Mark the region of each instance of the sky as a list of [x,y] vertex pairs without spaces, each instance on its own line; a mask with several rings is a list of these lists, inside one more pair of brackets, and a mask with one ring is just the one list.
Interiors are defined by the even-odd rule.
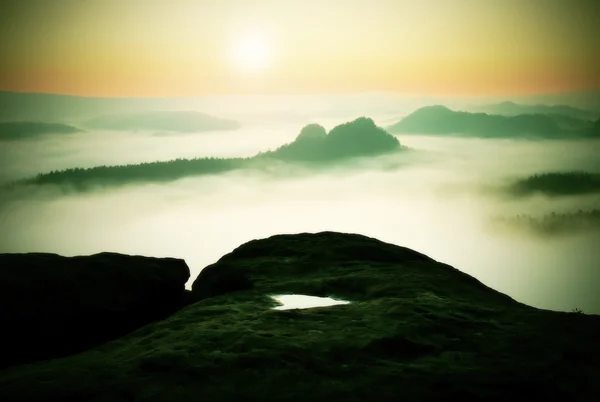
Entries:
[[600,2],[592,0],[187,0],[21,0],[0,2],[0,90],[115,97],[171,97],[250,93],[255,94],[350,93],[386,91],[421,94],[477,95],[550,93],[600,89],[600,34]]

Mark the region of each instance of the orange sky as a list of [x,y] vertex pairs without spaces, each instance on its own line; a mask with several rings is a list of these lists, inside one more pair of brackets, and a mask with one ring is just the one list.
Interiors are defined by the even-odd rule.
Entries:
[[[346,93],[370,91],[394,91],[421,94],[518,94],[600,89],[600,34],[600,2],[591,0],[410,0],[172,0],[168,1],[122,0],[24,0],[0,5],[0,90],[73,94],[89,96],[190,96],[226,93]],[[258,49],[243,49],[248,38],[257,38]]]

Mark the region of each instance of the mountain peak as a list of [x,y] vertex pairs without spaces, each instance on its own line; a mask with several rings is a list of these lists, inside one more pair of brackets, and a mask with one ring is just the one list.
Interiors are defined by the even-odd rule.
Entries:
[[417,112],[421,112],[425,111],[430,112],[453,112],[451,109],[444,105],[432,105],[428,106],[425,106],[417,110]]
[[505,101],[498,103],[498,106],[520,106],[520,105],[512,101]]
[[296,141],[312,140],[318,140],[325,139],[327,133],[324,127],[318,124],[312,123],[314,124],[309,124],[303,127],[299,135],[297,136]]
[[310,124],[304,127],[296,140],[277,149],[271,155],[286,160],[292,160],[328,162],[352,157],[369,156],[395,151],[401,148],[399,141],[393,136],[375,124],[372,118],[360,117],[355,120],[338,125],[326,133],[324,128],[317,124]]
[[373,119],[369,117],[361,116],[350,122],[350,124],[358,124],[370,126],[376,126],[376,125]]

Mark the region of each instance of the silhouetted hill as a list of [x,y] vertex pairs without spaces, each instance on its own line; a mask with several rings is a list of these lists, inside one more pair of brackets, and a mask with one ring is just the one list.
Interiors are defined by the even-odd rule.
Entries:
[[580,136],[586,136],[585,132],[562,130],[553,118],[539,114],[511,116],[490,115],[483,113],[475,113],[454,111],[443,106],[435,105],[421,108],[410,114],[399,122],[389,127],[388,130],[393,133],[410,133],[439,135],[443,134],[495,138],[560,138]]
[[371,118],[362,117],[353,121],[336,126],[327,135],[324,128],[318,125],[310,125],[305,127],[295,141],[280,147],[274,151],[263,154],[263,157],[271,157],[288,161],[329,162],[333,162],[343,159],[383,154],[398,151],[402,148],[398,140],[383,129],[375,125]]
[[558,105],[570,105],[577,108],[597,112],[595,113],[600,113],[600,90],[588,90],[590,89],[582,91],[549,93],[541,95],[533,95],[521,96],[522,103],[531,104]]
[[593,121],[589,120],[581,119],[561,114],[549,113],[545,114],[557,123],[558,127],[566,131],[579,131],[588,130],[593,126]]
[[517,196],[526,196],[538,193],[550,196],[557,196],[580,195],[594,193],[600,193],[600,173],[593,173],[577,171],[571,172],[549,172],[533,175],[526,178],[516,180],[509,188],[510,193]]
[[514,102],[507,101],[499,103],[481,106],[476,108],[476,110],[489,113],[510,116],[514,116],[524,114],[535,114],[556,115],[560,115],[582,120],[593,120],[600,117],[597,112],[582,109],[567,105],[550,105],[536,104],[534,105],[518,104]]
[[251,158],[216,158],[179,159],[167,161],[160,161],[137,164],[110,166],[99,166],[88,168],[72,168],[59,171],[54,171],[39,174],[33,178],[25,179],[11,185],[11,187],[22,185],[41,185],[50,184],[61,185],[65,191],[85,191],[90,190],[97,186],[115,186],[148,182],[168,182],[191,176],[223,173],[246,167]]
[[28,121],[22,121],[18,122],[0,122],[0,141],[5,140],[22,140],[36,138],[48,134],[70,134],[82,131],[81,129],[69,125],[57,123],[34,122]]
[[[0,400],[18,401],[187,401],[191,400],[320,402],[343,401],[489,401],[595,401],[600,391],[598,362],[600,358],[600,316],[539,310],[522,304],[454,268],[412,250],[356,234],[323,232],[274,236],[245,243],[203,270],[193,285],[193,294],[200,300],[160,322],[149,325],[104,346],[74,356],[17,367],[0,372]],[[277,303],[268,295],[299,294],[340,298],[351,304],[301,310],[273,310]],[[218,283],[219,292],[205,292]]]
[[335,127],[326,135],[324,128],[315,124],[304,127],[296,140],[275,150],[259,154],[251,158],[230,158],[226,159],[214,158],[180,159],[168,161],[116,166],[101,166],[89,168],[75,168],[39,174],[33,178],[23,180],[15,184],[57,184],[65,186],[66,190],[86,191],[97,185],[109,186],[143,182],[160,182],[176,180],[185,177],[221,173],[238,169],[263,166],[275,160],[292,163],[297,162],[313,163],[313,167],[320,167],[325,163],[336,163],[358,157],[366,157],[379,155],[405,149],[396,138],[374,124],[373,120],[364,117]]
[[54,122],[71,121],[90,118],[102,114],[140,112],[146,110],[158,110],[175,107],[184,103],[177,100],[154,98],[99,98],[52,94],[14,92],[0,91],[0,121],[30,120]]
[[240,124],[233,120],[223,119],[215,117],[202,113],[194,111],[148,111],[144,112],[117,114],[102,116],[91,119],[86,122],[86,126],[91,128],[111,130],[153,130],[179,132],[194,132],[220,130],[232,130],[240,128]]
[[190,274],[186,263],[181,259],[155,258],[105,253],[89,256],[65,257],[54,254],[38,253],[23,254],[0,254],[0,322],[2,333],[0,368],[8,366],[55,358],[77,353],[124,335],[153,321],[164,318],[183,306],[185,293],[184,286]]

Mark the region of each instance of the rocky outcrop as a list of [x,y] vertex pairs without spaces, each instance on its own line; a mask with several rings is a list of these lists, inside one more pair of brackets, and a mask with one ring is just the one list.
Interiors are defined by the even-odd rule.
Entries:
[[327,133],[325,128],[318,124],[310,124],[303,127],[299,135],[297,136],[296,141],[315,140],[325,140]]
[[[346,234],[334,232],[323,232],[315,234],[307,233],[288,235],[277,235],[266,239],[254,240],[242,245],[203,270],[193,284],[192,290],[200,299],[205,298],[199,291],[208,288],[211,283],[219,283],[219,294],[249,289],[266,293],[305,293],[316,296],[337,296],[343,298],[370,300],[375,297],[417,296],[425,289],[435,287],[438,292],[446,297],[471,299],[475,297],[484,302],[519,304],[510,298],[486,286],[474,278],[413,250],[357,234]],[[386,282],[385,277],[393,280]]]
[[590,130],[590,136],[596,138],[600,138],[600,119],[599,119],[595,121],[594,121]]
[[104,253],[88,256],[65,257],[54,254],[31,253],[27,254],[0,254],[0,326],[3,340],[0,344],[1,367],[60,357],[79,352],[124,335],[155,320],[164,319],[182,306],[185,284],[189,277],[189,269],[184,261],[179,259],[132,256],[110,253]]
[[253,284],[249,279],[247,275],[236,267],[221,263],[217,263],[206,267],[202,270],[194,282],[192,287],[191,298],[194,301],[202,300],[208,298],[226,294],[232,292],[252,289]]
[[[101,348],[60,359],[16,367],[0,372],[0,400],[29,402],[53,400],[80,401],[183,401],[200,399],[224,401],[370,401],[374,402],[419,401],[596,401],[599,394],[600,317],[577,313],[564,313],[537,309],[520,303],[456,269],[410,249],[355,234],[324,232],[274,236],[245,243],[203,270],[194,283],[192,295],[198,301],[166,319],[144,327]],[[347,304],[302,310],[275,310],[276,302],[268,295],[295,294],[331,296],[351,302]]]
[[371,118],[361,117],[352,121],[338,125],[326,133],[323,127],[315,124],[306,125],[294,141],[278,148],[274,151],[262,154],[262,157],[273,158],[290,162],[298,161],[303,162],[331,163],[350,158],[375,156],[407,149],[399,143],[398,139],[376,125]]

